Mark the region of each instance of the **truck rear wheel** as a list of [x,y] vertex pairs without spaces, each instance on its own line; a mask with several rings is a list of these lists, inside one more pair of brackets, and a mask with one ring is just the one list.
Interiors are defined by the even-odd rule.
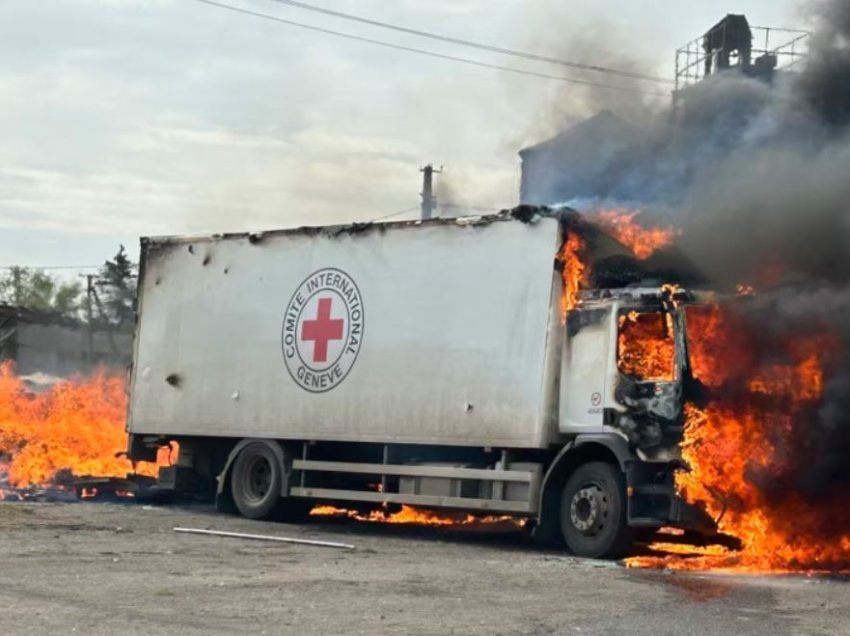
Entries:
[[235,460],[230,478],[231,492],[234,504],[241,515],[250,519],[265,519],[271,517],[279,502],[283,475],[280,463],[275,453],[268,444],[261,442],[253,442],[246,445],[239,453]]
[[578,467],[567,480],[562,493],[560,505],[560,517],[562,534],[570,551],[577,556],[592,558],[616,558],[622,556],[628,549],[631,543],[631,532],[627,525],[625,478],[617,466],[602,462],[591,462]]

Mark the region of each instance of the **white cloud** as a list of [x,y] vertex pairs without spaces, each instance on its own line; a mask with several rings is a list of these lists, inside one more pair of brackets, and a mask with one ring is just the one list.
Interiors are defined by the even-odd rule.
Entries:
[[[91,250],[141,234],[253,229],[376,218],[419,203],[421,164],[444,164],[446,189],[457,202],[496,208],[516,203],[519,145],[548,131],[535,125],[564,88],[560,84],[469,67],[308,32],[184,0],[65,0],[0,4],[0,216],[0,254],[25,255],[29,263],[82,256],[79,251],[55,247],[60,239]],[[705,13],[658,0],[629,3],[616,12],[597,2],[482,0],[326,0],[325,6],[432,31],[546,53],[544,43],[559,42],[590,23],[607,17],[627,27],[641,24],[639,50],[666,60],[674,45],[707,27]],[[502,64],[529,66],[521,61],[414,38],[254,0],[226,0],[234,4],[340,30]],[[740,0],[742,10],[769,9],[772,17],[791,1]],[[111,255],[112,249],[91,255],[95,263]],[[711,15],[725,13],[726,5],[706,8]],[[34,232],[44,232],[51,241],[36,241]],[[568,74],[567,69],[543,67],[545,71]],[[22,250],[20,241],[32,241],[30,251]]]

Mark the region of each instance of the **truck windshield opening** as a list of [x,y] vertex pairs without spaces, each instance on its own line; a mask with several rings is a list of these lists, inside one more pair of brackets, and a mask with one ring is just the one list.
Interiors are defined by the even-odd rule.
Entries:
[[624,311],[619,316],[618,350],[617,355],[619,372],[640,381],[671,382],[675,380],[675,341],[673,336],[672,321],[669,315],[660,311],[654,312]]

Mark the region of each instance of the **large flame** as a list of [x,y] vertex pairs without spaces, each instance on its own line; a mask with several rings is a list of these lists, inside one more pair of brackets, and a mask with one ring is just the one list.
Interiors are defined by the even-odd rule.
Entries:
[[634,220],[641,212],[615,209],[597,211],[594,221],[607,233],[632,250],[636,257],[641,260],[647,259],[659,249],[670,245],[681,232],[673,227],[658,227],[648,228],[641,225]]
[[[115,455],[126,449],[125,416],[127,402],[123,375],[102,369],[89,377],[79,377],[58,383],[41,393],[32,393],[15,373],[11,362],[0,363],[0,459],[6,458],[1,468],[10,485],[18,488],[33,485],[50,485],[61,470],[80,476],[123,477],[134,470],[128,459]],[[156,475],[157,465],[143,463],[138,465],[138,474]],[[158,465],[167,465],[169,461],[167,449],[159,457]]]
[[[703,406],[688,405],[682,454],[691,470],[677,474],[677,489],[688,501],[702,505],[718,522],[721,531],[739,538],[743,544],[741,552],[717,548],[686,558],[672,553],[662,557],[641,557],[628,560],[629,566],[683,569],[712,569],[763,572],[850,570],[850,535],[848,529],[847,492],[819,488],[807,495],[799,485],[815,467],[806,464],[809,450],[818,446],[818,432],[810,424],[823,396],[825,371],[841,345],[828,329],[813,327],[806,332],[759,333],[754,325],[719,304],[688,309],[688,334],[694,374],[708,389],[710,398]],[[670,552],[665,545],[655,545],[661,552]]]

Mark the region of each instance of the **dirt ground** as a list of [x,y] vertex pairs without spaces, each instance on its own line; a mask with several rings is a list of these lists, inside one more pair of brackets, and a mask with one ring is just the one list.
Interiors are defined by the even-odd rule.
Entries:
[[[614,563],[579,559],[541,550],[522,534],[497,528],[452,530],[367,524],[350,521],[323,520],[302,525],[253,522],[216,514],[206,506],[183,508],[112,504],[0,504],[0,634],[145,634],[306,634],[442,634],[770,634],[850,634],[850,581],[837,577],[761,577],[633,571]],[[174,533],[175,525],[348,542],[357,547],[350,551]]]

